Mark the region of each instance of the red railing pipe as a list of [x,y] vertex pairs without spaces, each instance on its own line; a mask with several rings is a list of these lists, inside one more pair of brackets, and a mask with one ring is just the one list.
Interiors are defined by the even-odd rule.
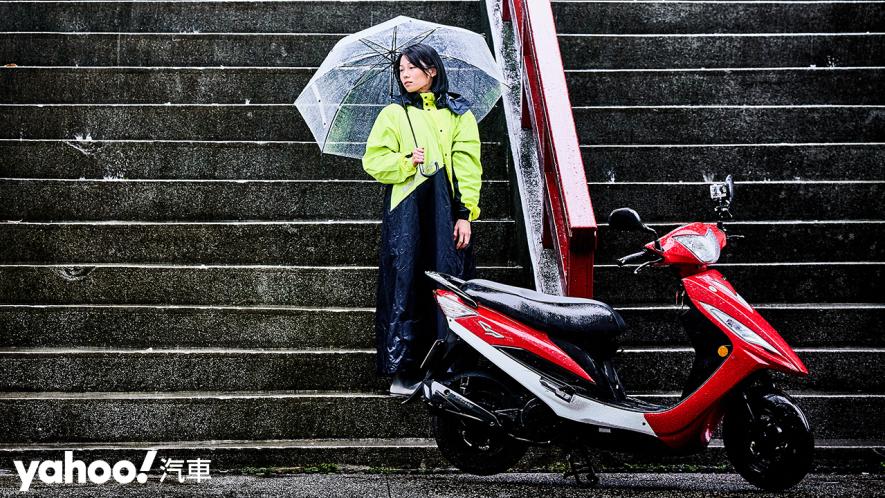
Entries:
[[570,296],[593,297],[593,257],[595,252],[597,227],[588,188],[558,42],[550,0],[504,0],[502,13],[503,21],[511,21],[520,46],[523,69],[523,127],[534,129],[545,186],[544,238],[546,246],[554,249],[561,272],[563,293]]

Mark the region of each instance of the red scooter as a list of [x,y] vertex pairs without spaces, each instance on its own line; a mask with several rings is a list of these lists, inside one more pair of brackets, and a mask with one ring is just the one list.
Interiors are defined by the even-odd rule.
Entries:
[[482,476],[503,472],[516,463],[531,444],[556,444],[565,450],[571,471],[581,485],[599,482],[588,457],[591,448],[684,455],[706,449],[720,421],[726,454],[736,469],[748,482],[767,490],[785,489],[799,482],[810,470],[814,443],[807,419],[791,397],[775,388],[767,372],[771,370],[805,377],[807,369],[783,338],[741,297],[719,271],[710,268],[729,239],[723,221],[731,218],[729,209],[734,197],[734,185],[730,175],[725,182],[710,186],[719,219],[718,223],[690,223],[660,237],[631,208],[613,210],[609,219],[610,229],[642,230],[656,235],[641,251],[619,259],[619,264],[639,263],[634,273],[650,268],[671,267],[681,280],[682,322],[696,354],[680,400],[673,406],[660,406],[627,396],[611,360],[617,349],[616,339],[625,329],[624,319],[608,305],[594,300],[550,295],[484,280],[465,281],[446,275],[428,272],[441,288],[433,292],[448,325],[446,337],[435,342],[424,360],[425,379],[407,401],[422,398],[431,407],[433,432],[441,453],[460,470]]

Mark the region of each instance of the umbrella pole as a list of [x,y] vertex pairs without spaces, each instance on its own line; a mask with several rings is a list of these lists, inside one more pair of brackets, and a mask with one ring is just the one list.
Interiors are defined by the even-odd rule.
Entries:
[[416,148],[418,147],[416,138],[415,134],[410,118],[407,107],[404,100],[404,97],[401,93],[400,98],[401,104],[405,112],[411,133],[413,137],[413,142]]

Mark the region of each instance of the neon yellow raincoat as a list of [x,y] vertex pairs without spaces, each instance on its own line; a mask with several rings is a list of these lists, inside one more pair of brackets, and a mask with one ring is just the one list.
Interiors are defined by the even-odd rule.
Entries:
[[[466,280],[472,278],[475,271],[471,243],[461,250],[456,249],[453,234],[456,219],[475,220],[480,216],[479,202],[481,181],[480,144],[477,123],[465,99],[449,94],[442,95],[439,108],[432,92],[413,96],[411,105],[391,104],[381,111],[368,138],[363,163],[366,172],[385,186],[381,233],[375,324],[378,374],[387,375],[417,369],[432,342],[447,329],[432,296],[433,284],[424,274],[425,270],[450,274]],[[415,140],[425,149],[424,173],[435,172],[434,162],[442,169],[428,177],[423,176],[408,157],[416,146]],[[405,108],[408,110],[415,136],[410,131]]]
[[[450,109],[461,110],[456,99],[447,98],[448,107],[437,108],[434,93],[420,93],[421,108],[391,104],[384,108],[377,118],[367,141],[366,152],[362,159],[364,170],[379,182],[393,185],[389,209],[393,209],[419,185],[428,179],[418,173],[409,156],[416,146],[415,139],[425,152],[425,169],[437,163],[445,169],[459,213],[458,218],[474,221],[481,215],[479,206],[482,170],[480,159],[480,141],[478,127],[473,113],[466,109],[460,115]],[[405,108],[409,113],[415,138],[410,131]]]

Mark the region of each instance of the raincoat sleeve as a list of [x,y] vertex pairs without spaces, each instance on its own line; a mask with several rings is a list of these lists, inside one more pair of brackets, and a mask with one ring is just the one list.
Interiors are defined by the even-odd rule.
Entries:
[[459,117],[453,135],[452,161],[456,200],[460,205],[458,218],[473,221],[479,218],[480,212],[479,204],[481,184],[482,168],[480,160],[480,151],[481,147],[477,121],[470,110]]
[[402,108],[394,104],[384,108],[378,116],[367,139],[366,150],[362,159],[363,169],[371,176],[383,184],[398,184],[404,182],[415,174],[417,169],[412,162],[401,149],[401,139],[399,131],[397,110]]

